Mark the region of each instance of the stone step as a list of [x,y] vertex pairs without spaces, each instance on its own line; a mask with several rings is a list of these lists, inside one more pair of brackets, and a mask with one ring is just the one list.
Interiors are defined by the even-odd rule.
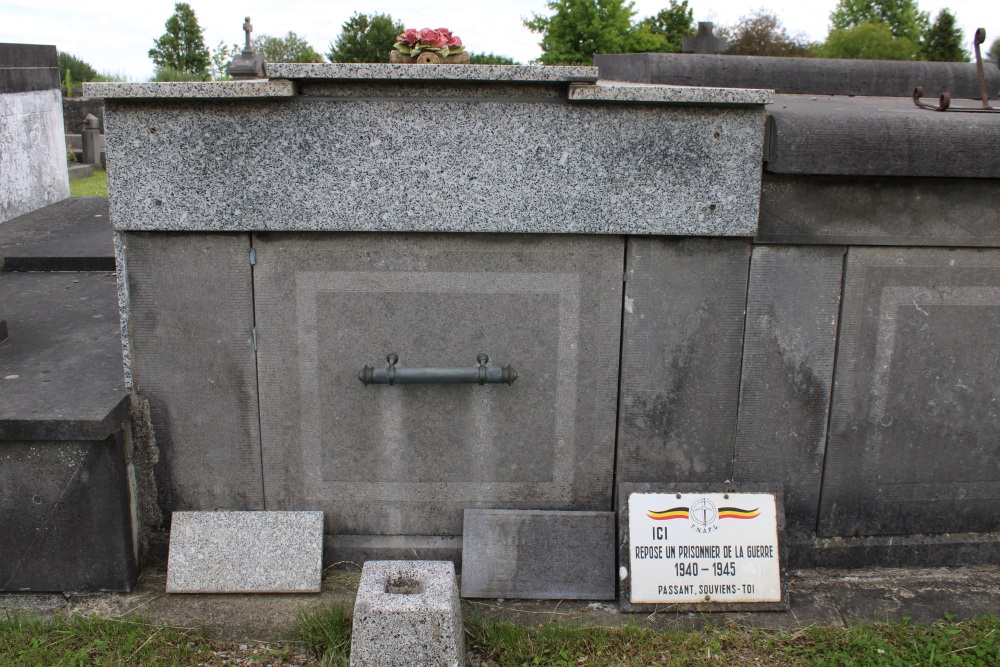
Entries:
[[[93,171],[93,165],[83,164],[75,164],[68,166],[69,180],[76,180],[86,178],[92,175]],[[82,159],[79,155],[77,159]]]
[[113,235],[106,197],[71,197],[0,224],[0,271],[115,271]]

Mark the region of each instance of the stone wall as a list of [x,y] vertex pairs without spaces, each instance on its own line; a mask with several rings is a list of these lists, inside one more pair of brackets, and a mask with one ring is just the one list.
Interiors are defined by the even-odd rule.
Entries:
[[59,88],[57,52],[54,46],[0,44],[0,223],[68,197],[69,191],[61,94]]

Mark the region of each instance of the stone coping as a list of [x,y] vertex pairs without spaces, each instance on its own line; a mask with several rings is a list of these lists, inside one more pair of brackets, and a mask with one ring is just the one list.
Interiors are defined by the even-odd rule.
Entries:
[[588,102],[612,102],[662,104],[723,105],[731,106],[762,105],[772,103],[775,91],[763,89],[744,89],[701,87],[676,85],[652,84],[602,80],[593,85],[571,84],[568,97],[569,101]]
[[88,97],[109,98],[248,98],[289,97],[297,95],[293,81],[275,78],[267,80],[193,82],[159,82],[137,83],[113,82],[96,82],[84,83],[84,95]]
[[267,65],[270,78],[346,80],[438,80],[535,83],[582,82],[596,82],[598,78],[597,67],[573,66],[474,65],[430,65],[374,63],[275,63]]

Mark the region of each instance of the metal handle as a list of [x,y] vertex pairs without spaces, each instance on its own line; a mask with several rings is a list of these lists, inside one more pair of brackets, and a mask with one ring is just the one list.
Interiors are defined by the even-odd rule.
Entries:
[[365,365],[359,373],[358,378],[364,385],[375,384],[456,384],[465,383],[482,385],[486,384],[501,383],[510,385],[519,377],[512,366],[488,367],[489,357],[481,352],[477,357],[478,367],[437,368],[430,367],[420,368],[395,367],[399,356],[391,352],[386,358],[388,364],[387,368],[375,368]]

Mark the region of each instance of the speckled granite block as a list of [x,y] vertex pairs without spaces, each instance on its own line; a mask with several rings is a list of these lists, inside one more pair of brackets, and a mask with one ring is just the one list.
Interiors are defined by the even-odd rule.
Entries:
[[767,104],[773,102],[774,94],[773,90],[719,88],[606,81],[600,81],[595,85],[584,85],[574,84],[569,87],[569,100],[583,102],[624,102],[633,103],[750,106]]
[[756,232],[759,202],[764,108],[591,104],[571,104],[561,99],[404,99],[385,97],[326,99],[300,97],[282,100],[246,100],[239,103],[181,100],[162,106],[107,100],[106,113],[111,218],[118,230],[417,231],[753,236]]
[[321,591],[323,513],[315,511],[289,512],[261,511],[257,512],[200,511],[198,512],[173,512],[170,540],[166,593],[307,593]]
[[457,667],[465,664],[464,634],[460,601],[453,563],[449,561],[369,561],[364,565],[355,603],[350,662],[351,667]]
[[592,82],[598,80],[598,68],[581,66],[465,65],[428,65],[373,63],[275,63],[267,65],[270,78],[303,79],[425,80],[453,80],[507,82]]
[[194,82],[148,82],[142,83],[120,82],[93,82],[84,84],[84,93],[87,97],[114,98],[224,98],[289,97],[295,95],[295,87],[292,81],[277,79],[265,80]]

